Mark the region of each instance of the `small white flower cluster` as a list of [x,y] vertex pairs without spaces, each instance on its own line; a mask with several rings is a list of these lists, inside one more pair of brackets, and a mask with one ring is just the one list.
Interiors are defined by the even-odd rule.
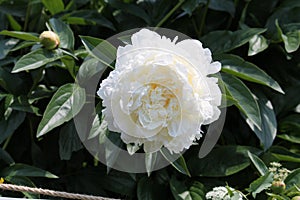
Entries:
[[[242,200],[243,198],[243,196],[239,192],[234,189],[230,187],[218,186],[220,187],[216,187],[211,191],[206,194],[206,199],[217,200],[233,200],[231,199],[238,200]],[[231,196],[230,194],[231,192]]]
[[274,174],[274,177],[273,177],[275,181],[284,181],[286,177],[287,177],[290,172],[289,170],[283,167],[282,166],[280,163],[276,162],[272,162],[270,163],[269,172],[270,172]]

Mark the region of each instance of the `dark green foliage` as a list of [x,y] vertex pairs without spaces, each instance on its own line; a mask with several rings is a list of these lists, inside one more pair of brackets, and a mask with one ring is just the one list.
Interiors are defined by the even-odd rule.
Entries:
[[[300,83],[300,0],[181,0],[177,1],[159,0],[54,0],[0,0],[0,176],[7,182],[30,186],[127,199],[152,200],[160,199],[195,200],[205,199],[205,194],[214,187],[227,184],[247,194],[247,198],[263,200],[273,197],[277,199],[289,199],[300,194],[300,97],[299,93]],[[100,145],[108,138],[122,148],[126,149],[118,134],[108,131],[102,123],[101,108],[101,101],[96,97],[97,110],[90,124],[85,124],[81,127],[75,127],[73,118],[82,112],[95,96],[94,91],[86,90],[85,85],[92,82],[95,75],[101,72],[107,75],[110,69],[105,67],[115,59],[116,48],[103,40],[115,34],[133,28],[157,26],[176,30],[202,42],[203,46],[211,49],[214,59],[222,63],[222,77],[228,102],[226,123],[221,136],[215,148],[203,159],[198,158],[199,145],[195,145],[168,167],[150,173],[156,155],[147,155],[146,166],[149,173],[137,174],[121,172],[108,168],[93,158],[83,146],[77,133],[79,129],[86,134],[86,138],[98,138]],[[278,194],[273,194],[269,188],[273,180],[273,174],[269,172],[267,167],[271,161],[281,162],[283,166],[292,171],[285,180],[286,189]],[[60,38],[60,46],[54,50],[45,50],[39,42],[39,33],[52,29]],[[108,165],[113,165],[120,154],[107,146],[105,156]],[[41,198],[45,197],[28,193],[16,193],[0,191],[2,196]],[[106,51],[92,51],[100,42]],[[130,146],[126,147],[132,153],[140,150]],[[171,155],[164,153],[166,160],[170,161]]]

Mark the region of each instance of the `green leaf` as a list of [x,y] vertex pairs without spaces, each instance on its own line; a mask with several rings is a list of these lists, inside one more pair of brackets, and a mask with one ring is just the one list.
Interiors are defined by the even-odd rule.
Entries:
[[1,132],[0,137],[0,144],[7,138],[14,133],[17,128],[22,124],[25,118],[26,114],[24,112],[14,111],[14,109],[6,121],[4,118],[1,119],[0,124],[0,128]]
[[[34,184],[29,178],[20,176],[7,176],[9,177],[5,177],[5,181],[7,181],[15,185],[18,185],[32,187],[37,187]],[[32,199],[39,199],[40,197],[40,195],[26,192],[22,192],[27,198]]]
[[40,41],[39,38],[38,36],[37,38],[37,34],[33,33],[26,32],[14,31],[13,31],[4,30],[0,32],[0,35],[4,35],[17,38],[22,40],[38,42]]
[[83,10],[79,9],[81,10],[77,10],[71,13],[68,13],[60,18],[69,24],[84,25],[96,25],[105,27],[115,31],[116,29],[113,24],[112,22],[111,22],[103,16],[97,11],[93,10]]
[[54,31],[55,32],[56,32],[59,37],[60,41],[60,43],[59,47],[67,49],[73,50],[75,41],[73,32],[69,26],[60,20],[55,18],[51,18],[49,21],[51,26]]
[[[108,174],[104,174],[102,175],[100,170],[101,177],[102,177],[99,186],[100,184],[100,188],[102,188],[108,191],[115,192],[113,193],[118,193],[123,195],[130,196],[136,195],[136,186],[137,184],[135,178],[134,178],[131,176],[132,174],[116,171],[112,171]],[[94,175],[96,179],[98,179],[99,171],[98,169]],[[105,170],[103,170],[101,171],[105,173]]]
[[283,194],[278,194],[270,193],[266,192],[267,195],[277,200],[292,200],[288,197],[286,196],[283,196]]
[[291,188],[295,186],[300,187],[300,168],[293,170],[285,179],[284,181],[286,185],[287,190],[288,189]]
[[263,191],[264,190],[268,189],[272,184],[273,178],[273,174],[269,172],[263,176],[260,177],[251,183],[249,188],[248,191],[251,192],[253,197],[256,198],[256,195]]
[[244,169],[250,165],[250,161],[248,155],[248,151],[256,154],[261,151],[253,147],[243,146],[221,146],[214,149],[205,157],[201,159],[195,154],[188,160],[187,165],[189,168],[192,175],[193,176],[217,177],[222,177],[231,175],[236,173]]
[[174,198],[176,199],[174,200],[204,200],[205,198],[205,191],[204,193],[205,188],[203,184],[197,181],[193,181],[192,183],[180,181],[175,178],[173,175],[170,181],[170,188]]
[[13,159],[6,151],[1,148],[0,149],[0,159],[1,163],[10,164],[8,165],[14,164],[14,160]]
[[164,148],[160,150],[161,153],[164,157],[175,169],[183,174],[188,175],[186,176],[191,176],[186,164],[184,157],[182,155],[178,156],[177,154],[172,154],[166,149]]
[[15,74],[11,73],[11,69],[10,68],[2,67],[0,69],[0,86],[8,92],[17,96],[19,95],[23,95],[27,94],[30,89],[30,86],[32,83],[30,79],[30,77],[22,75],[23,74]]
[[13,69],[12,72],[15,73],[23,71],[28,70],[36,69],[56,60],[60,59],[65,56],[58,50],[52,51],[51,51],[44,49],[37,49],[23,56],[18,60]]
[[246,61],[242,58],[238,56],[230,54],[221,54],[223,55],[216,56],[215,59],[219,60],[222,64],[222,71],[233,75],[243,79],[249,81],[267,86],[283,94],[285,94],[284,93],[279,84],[271,77],[268,74],[252,63]]
[[261,159],[257,156],[248,151],[248,155],[250,159],[260,174],[261,175],[263,176],[264,175],[269,171],[267,167]]
[[110,5],[115,8],[120,9],[122,11],[130,14],[140,18],[143,19],[149,26],[151,23],[151,19],[145,10],[138,6],[133,4],[123,3],[122,1],[116,0],[108,0],[109,5]]
[[42,0],[42,2],[47,9],[49,10],[52,15],[54,15],[64,10],[64,4],[62,0]]
[[39,168],[24,164],[22,164],[18,163],[10,166],[0,171],[0,175],[3,177],[16,176],[37,177],[55,178],[59,178],[57,176],[49,172]]
[[259,107],[257,102],[249,89],[243,82],[231,75],[226,74],[222,73],[222,78],[225,84],[226,88],[230,94],[237,102],[236,106],[237,106],[242,113],[246,115],[249,120],[259,129],[261,130],[262,122]]
[[105,65],[110,66],[112,69],[113,67],[109,65],[116,59],[116,53],[117,51],[115,47],[107,41],[92,37],[88,36],[80,36],[81,40],[85,47],[88,52],[97,59]]
[[59,136],[59,153],[61,160],[70,160],[73,151],[74,152],[80,150],[82,147],[82,145],[74,124],[73,121],[70,121],[61,128]]
[[[209,3],[208,7],[213,10],[219,11],[223,11],[228,13],[233,17],[235,13],[235,6],[232,0],[210,0]],[[209,2],[206,0],[188,0],[182,5],[182,9],[191,16],[193,11],[194,11],[200,4],[205,5]]]
[[299,154],[290,152],[289,150],[283,147],[279,146],[272,146],[270,149],[271,152],[273,156],[279,160],[280,161],[286,161],[291,162],[300,163],[300,156]]
[[259,139],[263,147],[264,151],[265,151],[271,147],[274,140],[276,136],[277,130],[277,122],[275,113],[271,101],[266,98],[264,94],[260,92],[260,93],[256,92],[256,93],[258,100],[258,104],[260,112],[261,122],[262,122],[261,126],[261,130],[260,130],[256,127],[252,121],[246,119],[246,121],[251,129],[255,132],[256,135]]
[[[279,129],[281,132],[288,133],[290,137],[294,136],[296,137],[300,137],[300,113],[296,113],[298,114],[291,114],[284,118],[279,121]],[[296,142],[300,142],[299,140],[294,141]],[[280,137],[279,135],[278,137]]]
[[42,119],[38,127],[37,132],[37,138],[47,133],[53,129],[68,121],[77,114],[81,109],[85,103],[86,97],[84,89],[75,84],[70,83],[62,86],[58,89],[51,99],[47,106]]
[[281,3],[277,8],[272,14],[273,15],[269,16],[267,21],[265,27],[268,28],[269,35],[271,35],[274,40],[278,40],[280,37],[276,29],[276,20],[279,20],[279,24],[283,26],[287,24],[294,23],[299,23],[300,15],[300,10],[299,1],[297,0],[286,0],[281,2]]
[[91,54],[92,52],[92,50],[102,42],[104,41],[104,40],[97,38],[89,36],[80,36],[81,40],[84,45],[87,51],[88,50]]
[[[223,11],[229,13],[233,18],[235,14],[235,6],[233,1],[231,0],[210,0],[209,3],[209,8],[213,10],[219,11]],[[201,2],[205,2],[205,3],[209,0],[200,0]]]
[[95,58],[89,58],[91,59],[86,59],[82,64],[79,69],[77,77],[78,77],[80,84],[81,82],[85,82],[87,81],[95,75],[100,75],[97,77],[100,77],[106,68],[106,66],[97,59]]
[[91,139],[97,136],[102,137],[106,135],[104,134],[106,134],[108,130],[107,126],[107,122],[100,117],[99,114],[96,114],[93,121],[92,126],[89,133],[88,139]]
[[36,44],[36,42],[32,41],[25,41],[21,42],[15,46],[15,47],[10,50],[11,52],[15,51],[28,47],[30,47]]
[[13,102],[10,106],[12,109],[25,112],[37,114],[35,115],[40,116],[39,109],[40,108],[35,107],[29,103],[29,101],[27,97],[22,95],[23,96],[13,97]]
[[287,141],[292,142],[290,143],[300,144],[300,136],[296,136],[285,134],[279,134],[281,135],[277,135],[277,137]]
[[6,15],[11,27],[14,31],[19,31],[23,28],[22,27],[15,19],[12,15],[8,14]]
[[264,36],[260,35],[256,35],[252,37],[249,41],[249,43],[248,56],[252,56],[257,54],[263,51],[268,48],[268,44],[267,40]]
[[211,32],[200,39],[202,41],[203,41],[205,47],[209,47],[212,52],[216,54],[221,53],[227,52],[232,50],[245,44],[250,41],[253,36],[260,34],[266,31],[266,29],[254,28],[248,28],[250,29],[238,30],[234,32],[228,31],[215,31]]
[[6,57],[6,56],[10,51],[18,42],[19,41],[18,39],[10,38],[11,39],[0,40],[0,60]]
[[275,23],[279,34],[284,43],[285,48],[288,53],[291,53],[295,51],[299,48],[300,44],[300,31],[299,29],[289,32],[285,34],[283,32],[278,23],[278,20],[276,20]]

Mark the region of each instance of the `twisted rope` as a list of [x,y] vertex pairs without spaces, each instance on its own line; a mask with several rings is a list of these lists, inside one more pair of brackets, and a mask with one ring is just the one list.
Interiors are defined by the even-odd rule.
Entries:
[[44,195],[48,196],[59,197],[70,199],[92,200],[120,200],[118,199],[108,198],[102,197],[98,197],[96,196],[79,194],[71,193],[64,192],[51,190],[47,189],[35,188],[24,186],[15,185],[11,184],[1,184],[0,182],[0,189],[5,190],[15,191],[20,192],[26,192]]

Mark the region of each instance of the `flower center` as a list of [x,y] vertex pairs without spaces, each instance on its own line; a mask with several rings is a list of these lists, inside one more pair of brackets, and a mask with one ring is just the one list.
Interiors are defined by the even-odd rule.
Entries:
[[127,106],[131,117],[134,122],[144,128],[151,130],[155,129],[161,127],[159,128],[167,127],[169,122],[174,118],[179,115],[179,103],[176,97],[172,91],[168,88],[160,84],[154,83],[150,83],[143,86],[132,92],[131,97]]

